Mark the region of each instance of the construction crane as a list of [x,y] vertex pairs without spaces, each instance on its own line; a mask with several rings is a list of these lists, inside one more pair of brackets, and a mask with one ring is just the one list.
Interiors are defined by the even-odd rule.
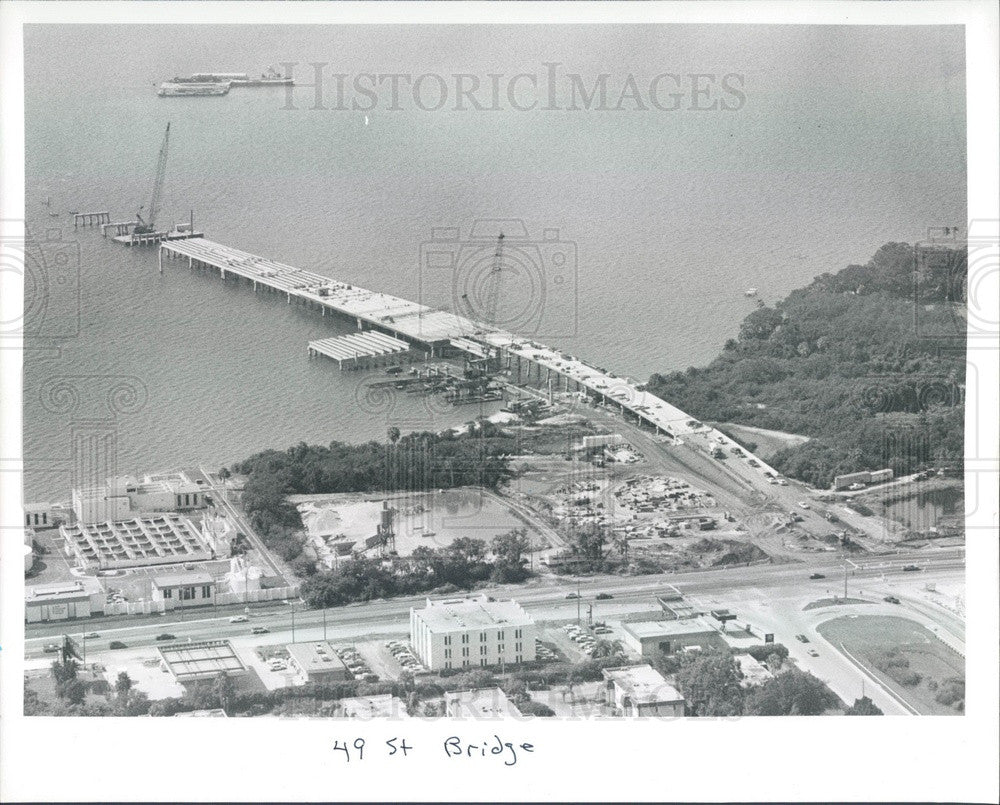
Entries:
[[142,208],[135,214],[138,222],[133,231],[136,235],[155,232],[155,223],[163,187],[168,150],[170,127],[170,123],[168,122],[162,145],[159,152],[154,180],[152,195],[145,219],[141,215]]
[[484,315],[485,323],[492,327],[497,327],[498,304],[503,266],[502,257],[504,235],[501,231],[498,238],[496,250],[492,267],[486,281]]

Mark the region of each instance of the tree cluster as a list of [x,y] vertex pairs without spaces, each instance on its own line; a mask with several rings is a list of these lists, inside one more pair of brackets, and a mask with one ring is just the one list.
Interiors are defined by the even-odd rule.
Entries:
[[882,247],[866,266],[851,266],[836,274],[824,274],[771,307],[760,307],[745,318],[738,335],[708,367],[651,376],[647,389],[682,408],[700,420],[738,423],[810,436],[810,442],[781,450],[770,463],[784,473],[820,487],[829,485],[836,473],[892,467],[899,475],[937,464],[961,465],[963,453],[965,360],[963,319],[951,269],[941,268],[917,274],[911,246],[892,242]]
[[[497,487],[511,477],[508,456],[513,450],[513,442],[490,423],[485,423],[465,434],[421,432],[400,436],[397,429],[390,429],[388,445],[372,442],[354,445],[336,441],[327,446],[309,445],[303,442],[284,451],[268,450],[254,455],[235,465],[232,470],[247,476],[241,500],[250,522],[268,546],[286,561],[293,562],[302,556],[301,519],[297,510],[287,500],[288,495],[378,491],[400,491],[421,492],[461,486]],[[309,575],[312,567],[306,562],[292,566],[303,575]]]

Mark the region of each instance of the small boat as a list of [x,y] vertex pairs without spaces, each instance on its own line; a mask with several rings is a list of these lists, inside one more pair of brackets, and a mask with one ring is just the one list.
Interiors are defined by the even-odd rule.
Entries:
[[431,537],[436,536],[436,532],[432,531],[425,531],[423,535],[425,537]]
[[750,297],[757,296],[759,290],[755,287],[751,287],[745,290],[745,296]]

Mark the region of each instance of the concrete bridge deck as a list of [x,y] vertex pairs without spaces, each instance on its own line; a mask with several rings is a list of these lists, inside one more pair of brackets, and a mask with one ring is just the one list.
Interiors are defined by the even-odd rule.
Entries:
[[[502,362],[516,373],[517,383],[521,382],[522,368],[526,367],[529,383],[533,366],[538,381],[543,383],[553,378],[567,390],[578,390],[617,406],[623,413],[627,411],[657,431],[675,437],[691,437],[698,446],[708,452],[720,444],[732,445],[720,432],[701,423],[675,406],[639,388],[638,384],[522,336],[498,330],[483,323],[387,294],[369,290],[198,237],[187,240],[161,243],[159,256],[162,273],[164,254],[219,269],[223,278],[230,273],[285,294],[290,303],[293,297],[337,313],[356,319],[359,331],[367,324],[392,336],[429,345],[433,356],[448,346],[463,350],[477,358],[488,352],[498,353]],[[776,471],[757,457],[747,452],[746,458],[755,460],[761,473]]]

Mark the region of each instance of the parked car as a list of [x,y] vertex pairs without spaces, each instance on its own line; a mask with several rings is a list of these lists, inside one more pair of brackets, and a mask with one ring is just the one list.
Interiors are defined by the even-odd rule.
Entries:
[[812,573],[809,578],[812,580],[817,580],[827,578],[824,574],[816,572]]
[[865,488],[865,484],[859,483],[853,483],[848,487],[849,491],[857,491]]
[[760,466],[759,462],[751,458],[748,462],[749,466],[754,467],[758,467]]
[[269,628],[262,626],[256,626],[251,629],[251,634],[256,635],[264,634],[269,633]]
[[168,641],[175,640],[176,636],[170,633],[162,633],[157,635],[155,639],[157,641]]
[[884,601],[893,604],[901,604],[900,600],[896,596],[889,595],[884,598]]
[[243,623],[248,622],[249,618],[245,615],[237,615],[230,618],[229,621],[231,623]]
[[782,478],[778,478],[777,481],[778,485],[785,486],[789,485],[788,484],[787,480],[786,480]]
[[54,653],[59,652],[61,648],[59,644],[51,643],[53,644],[46,644],[43,649],[44,653]]
[[607,593],[601,592],[603,593],[599,593],[595,596],[596,600],[608,600],[613,599],[613,595]]
[[803,634],[797,634],[796,637],[797,640],[803,643],[808,643],[809,641],[807,637]]
[[818,652],[814,649],[808,649],[808,654],[813,657],[817,657],[819,656]]
[[798,504],[799,507],[803,509],[808,510],[811,508],[809,503],[805,501],[800,501]]

